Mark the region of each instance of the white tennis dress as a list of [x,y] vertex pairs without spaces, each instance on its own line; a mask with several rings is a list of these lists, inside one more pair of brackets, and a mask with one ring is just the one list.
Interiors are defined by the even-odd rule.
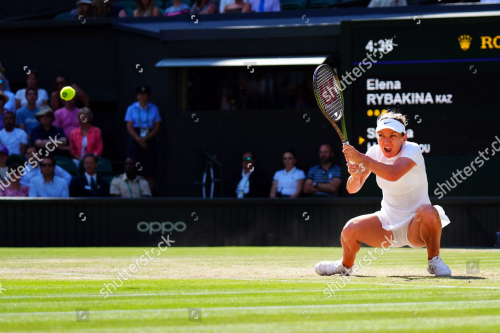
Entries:
[[[402,147],[398,155],[390,158],[385,157],[379,145],[372,146],[367,152],[366,155],[380,162],[391,165],[399,158],[404,157],[412,159],[416,164],[414,167],[397,181],[389,181],[382,178],[377,175],[376,179],[378,186],[382,189],[383,195],[380,211],[375,212],[381,221],[383,229],[391,231],[399,230],[408,226],[415,215],[418,207],[424,204],[431,204],[428,194],[428,184],[424,159],[419,145],[415,143],[406,141]],[[449,219],[441,206],[435,205],[441,219],[442,227],[444,227],[450,223]]]

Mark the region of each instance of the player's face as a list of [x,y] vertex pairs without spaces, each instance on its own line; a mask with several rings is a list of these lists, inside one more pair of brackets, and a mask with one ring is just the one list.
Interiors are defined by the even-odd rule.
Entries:
[[385,157],[388,158],[396,156],[400,151],[402,146],[406,140],[406,133],[404,136],[400,133],[396,132],[391,129],[384,129],[377,132],[378,136],[378,142],[381,149]]
[[283,162],[286,169],[295,167],[296,161],[295,157],[290,153],[288,152],[283,155]]

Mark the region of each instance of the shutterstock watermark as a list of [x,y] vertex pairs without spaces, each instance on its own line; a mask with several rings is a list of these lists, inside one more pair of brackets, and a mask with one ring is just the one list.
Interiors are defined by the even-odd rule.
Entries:
[[[366,267],[370,266],[372,262],[380,258],[372,255],[374,253],[381,256],[392,248],[392,246],[385,247],[386,244],[395,244],[398,242],[393,239],[391,239],[386,236],[383,237],[387,240],[381,243],[381,250],[380,254],[377,252],[380,248],[374,248],[373,253],[371,250],[368,250],[368,254],[363,257],[363,258],[358,260],[357,264],[352,267],[352,273],[355,275],[359,275]],[[352,282],[350,276],[343,272],[337,279],[338,280],[331,283],[326,283],[328,287],[323,290],[324,295],[330,295],[326,298],[328,299],[334,295],[335,291],[339,291],[346,286],[348,282]],[[364,262],[366,266],[363,266],[362,260]],[[332,287],[335,287],[336,290],[333,290]]]
[[[123,268],[117,273],[117,278],[120,282],[119,286],[114,278],[110,284],[103,283],[104,287],[100,290],[100,294],[104,296],[103,298],[107,298],[111,294],[113,294],[113,291],[111,291],[110,286],[115,291],[123,285],[123,280],[127,280],[140,270],[143,267],[148,265],[150,261],[154,260],[155,258],[150,256],[150,252],[153,256],[156,249],[156,256],[158,257],[172,245],[169,243],[174,243],[175,241],[170,239],[168,234],[167,237],[161,236],[162,241],[159,242],[157,248],[152,248],[149,250],[144,250],[144,254],[135,260],[135,262]],[[132,274],[132,275],[128,273],[129,268]],[[166,246],[162,247],[162,244],[166,244]],[[123,276],[123,274],[127,274],[127,277]],[[149,258],[145,258],[146,255]]]
[[[27,172],[31,171],[37,167],[39,163],[43,161],[43,157],[46,157],[60,145],[58,144],[63,144],[63,142],[57,140],[57,134],[55,138],[49,137],[50,141],[45,144],[45,155],[43,155],[43,149],[39,149],[38,153],[36,152],[33,153],[34,156],[24,163],[24,165],[20,165],[16,170],[8,170],[6,176],[0,180],[0,189],[3,190],[11,185],[11,183],[15,182],[16,180],[20,180],[22,176],[26,175]],[[26,171],[28,163],[32,167],[31,170]],[[51,150],[49,147],[50,144],[54,144]],[[8,184],[3,184],[5,180]],[[15,179],[11,176],[14,175]],[[41,158],[38,157],[40,154]]]
[[[376,63],[379,61],[373,58],[382,59],[384,55],[386,55],[393,51],[395,46],[399,45],[394,43],[392,38],[390,39],[386,39],[384,45],[379,48],[375,48],[371,53],[366,52],[366,57],[355,67],[352,69],[352,73],[348,71],[348,72],[341,77],[340,82],[340,89],[341,91],[345,90],[347,86],[351,85],[356,79],[360,77]],[[353,73],[357,77],[351,77]],[[363,67],[366,66],[366,69]],[[351,81],[347,80],[350,79]]]
[[[476,157],[470,164],[470,166],[466,166],[463,170],[456,170],[457,174],[453,172],[450,178],[450,182],[446,181],[447,182],[441,184],[437,182],[437,187],[434,191],[435,195],[439,196],[438,199],[440,199],[449,192],[456,187],[460,182],[465,181],[468,177],[472,176],[473,172],[477,171],[475,164],[479,168],[483,166],[485,162],[491,159],[485,155],[490,155],[489,148],[486,148],[484,152],[480,151],[477,153],[481,156]],[[500,152],[500,139],[495,135],[495,141],[491,145],[491,156],[495,156],[496,152]],[[465,178],[462,174],[462,171],[466,176]],[[452,187],[451,182],[453,182],[453,186]],[[461,179],[458,178],[459,175]],[[447,190],[446,192],[445,187]]]

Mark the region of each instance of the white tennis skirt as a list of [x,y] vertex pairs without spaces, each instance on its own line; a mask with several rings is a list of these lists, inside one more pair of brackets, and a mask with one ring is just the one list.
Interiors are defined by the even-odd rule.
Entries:
[[[383,229],[390,231],[393,231],[401,229],[409,225],[413,219],[416,213],[409,213],[400,211],[393,209],[388,209],[383,205],[380,211],[375,212],[381,222]],[[450,224],[450,220],[446,215],[442,207],[438,205],[434,205],[438,212],[440,217],[443,228],[449,224]]]

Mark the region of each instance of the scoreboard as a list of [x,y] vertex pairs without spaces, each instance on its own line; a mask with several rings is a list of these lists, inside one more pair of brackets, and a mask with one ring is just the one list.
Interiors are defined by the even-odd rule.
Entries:
[[[399,107],[408,120],[408,140],[419,144],[424,155],[429,183],[429,196],[438,196],[438,185],[449,181],[456,173],[473,164],[475,170],[451,184],[458,185],[447,191],[446,196],[483,196],[500,195],[500,150],[497,154],[492,147],[497,139],[500,145],[500,16],[445,18],[425,19],[416,17],[411,19],[342,22],[342,65],[339,77],[345,88],[344,92],[350,142],[363,153],[378,141],[375,131],[377,116],[389,108]],[[359,195],[380,195],[381,191],[376,186],[374,176]],[[479,157],[482,161],[480,168],[478,161],[474,162]]]

